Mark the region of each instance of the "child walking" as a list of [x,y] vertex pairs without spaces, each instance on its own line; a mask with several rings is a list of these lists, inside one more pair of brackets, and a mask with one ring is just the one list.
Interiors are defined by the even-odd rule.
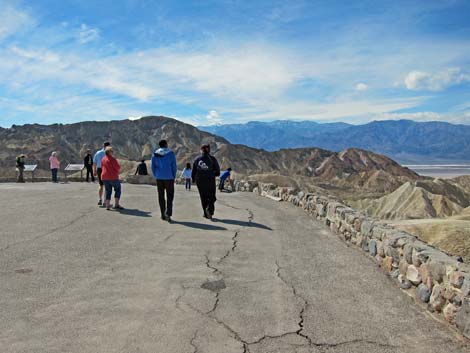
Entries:
[[180,177],[185,179],[185,187],[187,191],[191,190],[191,177],[192,173],[191,164],[189,163],[187,163],[185,168],[184,168]]

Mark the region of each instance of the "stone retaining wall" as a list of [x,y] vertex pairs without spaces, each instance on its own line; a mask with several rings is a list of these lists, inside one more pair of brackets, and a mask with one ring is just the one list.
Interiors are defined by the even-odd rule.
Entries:
[[268,184],[251,181],[235,181],[234,190],[250,192],[279,201],[283,200],[302,208],[309,214],[316,219],[323,222],[344,241],[359,248],[370,256],[385,272],[391,276],[399,287],[426,305],[427,310],[443,317],[460,331],[465,337],[470,338],[470,266],[447,254],[434,248],[410,234],[396,229],[380,221],[371,218],[329,197],[317,195],[290,188],[278,187],[273,184]]

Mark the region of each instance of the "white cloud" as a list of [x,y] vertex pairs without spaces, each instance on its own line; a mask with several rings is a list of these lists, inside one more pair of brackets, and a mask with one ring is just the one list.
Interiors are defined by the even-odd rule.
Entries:
[[216,110],[210,110],[206,116],[207,121],[212,125],[213,124],[217,124],[221,122],[222,121],[219,114]]
[[368,89],[368,85],[364,83],[360,82],[362,83],[357,83],[355,86],[355,90],[358,91],[366,91]]
[[82,24],[79,31],[78,35],[78,39],[81,44],[84,44],[98,40],[100,37],[100,32],[98,28],[92,28],[85,24]]
[[299,101],[295,102],[288,100],[284,100],[275,102],[269,101],[252,104],[259,109],[250,111],[236,109],[230,109],[225,107],[226,112],[239,115],[240,111],[243,115],[242,121],[259,120],[296,119],[322,121],[339,120],[348,121],[353,118],[374,114],[380,114],[405,109],[413,108],[420,105],[424,98],[418,97],[416,98],[392,99],[382,99],[366,101],[350,100],[341,100],[329,103],[311,102]]
[[30,25],[34,22],[29,15],[25,12],[19,10],[7,4],[0,4],[0,14],[2,15],[0,21],[0,42],[10,36]]
[[450,86],[470,81],[470,74],[465,73],[459,68],[449,68],[433,74],[421,71],[412,71],[408,73],[404,80],[406,88],[410,90],[419,90],[440,91]]

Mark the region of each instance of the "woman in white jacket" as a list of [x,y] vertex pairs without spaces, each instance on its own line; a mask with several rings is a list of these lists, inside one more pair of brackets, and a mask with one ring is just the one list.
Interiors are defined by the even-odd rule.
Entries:
[[185,180],[185,187],[188,192],[191,188],[191,177],[192,173],[191,164],[189,163],[187,163],[181,174],[181,178],[184,178]]

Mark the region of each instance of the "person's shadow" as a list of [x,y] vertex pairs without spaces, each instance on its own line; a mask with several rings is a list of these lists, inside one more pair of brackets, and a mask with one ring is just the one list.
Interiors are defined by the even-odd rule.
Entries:
[[129,209],[125,208],[120,210],[119,209],[119,213],[126,215],[132,216],[143,217],[151,217],[151,212],[139,210],[137,209]]
[[174,224],[178,224],[186,227],[198,229],[214,231],[223,231],[228,229],[224,227],[207,224],[201,223],[192,222],[180,221],[173,220],[172,223]]
[[219,219],[213,218],[214,222],[218,222],[227,224],[240,226],[247,227],[252,227],[267,230],[272,231],[273,229],[265,225],[258,223],[250,221],[251,222],[245,221],[236,220],[228,219]]

